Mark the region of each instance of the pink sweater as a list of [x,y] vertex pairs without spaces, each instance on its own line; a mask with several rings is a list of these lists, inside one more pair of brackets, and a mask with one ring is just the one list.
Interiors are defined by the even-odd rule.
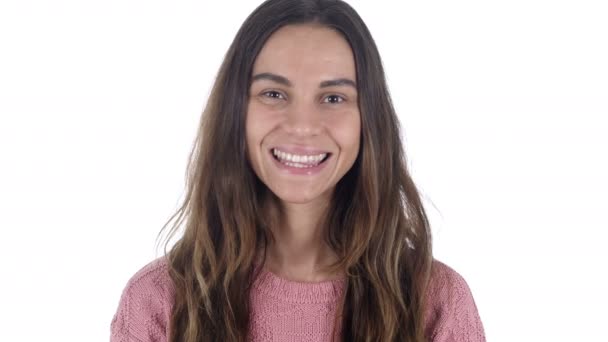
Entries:
[[[334,280],[315,283],[305,283],[287,280],[263,268],[261,273],[254,283],[250,297],[251,309],[250,342],[263,342],[330,341],[337,301],[344,289],[345,280]],[[168,328],[174,293],[165,258],[160,257],[147,264],[132,276],[123,290],[117,310],[111,322],[111,342],[166,342],[168,337]],[[485,342],[484,330],[471,292],[463,277],[445,264],[434,259],[430,286],[427,295],[430,300],[425,319],[425,333],[429,342]]]

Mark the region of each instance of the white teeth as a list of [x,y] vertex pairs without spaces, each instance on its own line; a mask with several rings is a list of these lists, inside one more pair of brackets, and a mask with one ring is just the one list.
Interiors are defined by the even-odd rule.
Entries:
[[287,165],[295,167],[309,167],[318,165],[327,155],[327,153],[323,153],[316,155],[296,155],[273,149],[272,153]]
[[316,165],[307,165],[298,163],[294,163],[286,162],[285,164],[292,167],[301,168],[309,168],[314,166]]

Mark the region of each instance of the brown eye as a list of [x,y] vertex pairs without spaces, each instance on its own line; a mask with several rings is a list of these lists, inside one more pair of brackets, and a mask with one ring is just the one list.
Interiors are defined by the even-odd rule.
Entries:
[[280,93],[276,91],[268,91],[261,94],[265,96],[266,97],[276,99],[282,99],[283,97],[284,96]]
[[[326,97],[324,102],[326,102],[334,104],[340,103],[344,101],[345,101],[343,97],[336,95],[331,95]],[[328,100],[330,101],[327,101]]]

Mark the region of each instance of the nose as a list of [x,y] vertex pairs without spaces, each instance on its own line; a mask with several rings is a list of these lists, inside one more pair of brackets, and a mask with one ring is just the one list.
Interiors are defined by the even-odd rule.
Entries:
[[319,135],[322,129],[322,117],[320,114],[320,110],[313,104],[309,104],[301,102],[297,103],[294,102],[288,109],[285,114],[285,119],[283,122],[283,126],[286,132],[295,136],[312,136]]

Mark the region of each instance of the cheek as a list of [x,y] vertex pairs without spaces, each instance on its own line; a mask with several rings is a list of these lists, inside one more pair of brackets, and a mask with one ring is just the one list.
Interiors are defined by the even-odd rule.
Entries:
[[247,155],[251,163],[255,161],[256,146],[259,146],[258,133],[259,129],[256,124],[258,121],[255,116],[256,116],[255,111],[251,111],[251,106],[248,106],[246,116],[245,123],[246,143]]
[[260,117],[260,112],[253,104],[249,104],[247,108],[246,118],[245,122],[246,128],[247,143],[250,144],[255,143],[256,138],[259,137],[261,127],[259,126],[262,121]]
[[360,120],[360,116],[358,112],[342,116],[330,122],[332,134],[334,138],[340,146],[344,153],[357,155],[359,149],[361,125]]
[[269,112],[264,110],[253,104],[249,104],[247,108],[246,120],[245,121],[246,138],[248,153],[252,159],[261,152],[260,148],[267,135],[271,132],[274,124],[273,119]]
[[253,120],[246,120],[246,157],[253,169],[255,174],[259,177],[261,177],[261,167],[260,163],[261,159],[261,147],[263,136],[259,134],[260,129],[259,125],[255,124],[259,121]]

